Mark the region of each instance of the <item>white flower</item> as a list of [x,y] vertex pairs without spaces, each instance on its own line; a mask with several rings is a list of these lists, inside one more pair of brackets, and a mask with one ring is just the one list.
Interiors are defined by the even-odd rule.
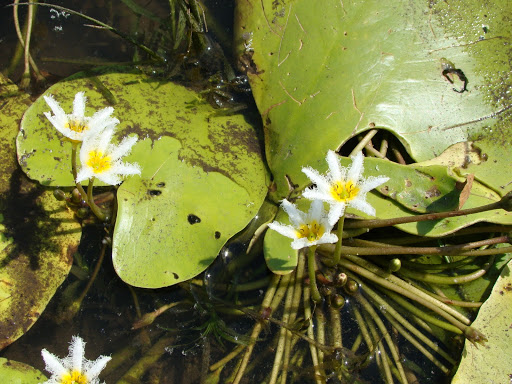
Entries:
[[82,166],[81,170],[77,173],[76,183],[95,177],[107,184],[116,185],[121,183],[121,176],[140,174],[141,170],[138,164],[131,164],[122,162],[121,158],[129,153],[137,140],[137,136],[125,137],[118,146],[110,143],[114,132],[114,125],[110,125],[101,132],[94,135],[89,135],[83,142],[80,151],[80,159]]
[[50,379],[42,384],[100,384],[98,376],[112,358],[108,356],[100,356],[95,361],[87,360],[84,355],[85,343],[79,336],[73,336],[69,349],[69,353],[67,357],[61,359],[44,349],[40,352],[46,365],[45,369],[52,374]]
[[329,221],[330,225],[334,225],[344,213],[345,207],[349,206],[361,211],[368,215],[375,216],[375,210],[366,200],[366,193],[390,179],[383,176],[363,178],[363,156],[361,152],[352,157],[352,164],[349,168],[341,167],[338,157],[335,152],[330,150],[327,155],[326,160],[329,166],[329,171],[327,175],[322,175],[317,171],[309,166],[301,169],[316,185],[316,187],[305,190],[303,196],[312,200],[320,200],[329,203],[331,207],[329,214]]
[[119,120],[110,116],[114,110],[111,106],[96,112],[91,118],[84,115],[85,111],[86,97],[84,92],[78,92],[75,96],[73,104],[73,112],[67,115],[62,108],[52,95],[44,96],[44,99],[52,111],[54,115],[49,112],[44,112],[44,114],[57,130],[72,141],[83,141],[85,136],[91,133],[100,131],[109,125],[120,123]]
[[291,244],[293,249],[299,249],[315,245],[327,243],[334,243],[338,241],[337,235],[331,233],[333,225],[329,224],[326,213],[323,206],[323,202],[318,200],[313,201],[307,214],[297,209],[295,205],[284,199],[281,206],[288,215],[292,225],[286,225],[276,222],[268,224],[268,227],[287,237],[294,239]]

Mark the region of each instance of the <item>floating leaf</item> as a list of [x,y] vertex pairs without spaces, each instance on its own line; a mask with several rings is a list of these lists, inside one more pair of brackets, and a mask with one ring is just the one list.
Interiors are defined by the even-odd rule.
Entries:
[[[276,201],[288,194],[287,177],[301,188],[308,182],[299,169],[306,164],[321,170],[328,149],[335,149],[358,133],[374,127],[390,131],[401,141],[414,160],[423,161],[437,156],[452,144],[471,140],[483,148],[481,172],[467,168],[484,184],[502,195],[512,189],[508,152],[511,144],[510,121],[510,49],[506,42],[512,37],[509,20],[512,16],[510,3],[498,1],[485,2],[460,0],[428,3],[401,1],[389,5],[376,0],[359,2],[324,1],[321,7],[312,7],[308,0],[263,1],[251,0],[237,2],[235,34],[242,43],[244,34],[252,32],[252,51],[243,51],[240,60],[247,68],[256,102],[264,121],[266,132],[266,156],[277,185]],[[468,80],[465,92],[462,82],[463,77]]]
[[[126,161],[140,163],[143,175],[128,178],[118,191],[119,205],[113,245],[113,259],[116,270],[122,279],[131,285],[154,288],[171,285],[190,278],[203,271],[214,259],[226,240],[244,227],[257,212],[267,192],[268,175],[261,154],[258,138],[254,129],[242,115],[216,116],[215,110],[194,92],[170,82],[160,82],[136,72],[104,73],[98,72],[96,78],[92,79],[80,74],[57,84],[48,90],[62,105],[65,110],[70,110],[75,93],[84,89],[89,99],[87,115],[107,105],[106,98],[93,88],[99,81],[109,92],[109,100],[116,100],[114,115],[121,120],[118,131],[118,137],[135,133],[141,138]],[[29,176],[47,185],[73,185],[70,173],[70,144],[62,141],[56,131],[42,114],[49,109],[43,99],[39,98],[24,116],[18,142],[18,154],[21,166]]]
[[26,332],[35,322],[69,272],[72,262],[72,256],[78,245],[81,234],[80,225],[63,203],[56,200],[51,192],[29,181],[18,168],[15,149],[15,141],[21,116],[29,102],[28,96],[21,95],[14,97],[7,97],[4,101],[0,118],[0,236],[0,349],[10,344]]
[[119,207],[114,237],[113,260],[116,271],[123,280],[134,286],[153,288],[171,285],[191,278],[202,272],[215,258],[219,250],[229,238],[245,226],[256,213],[264,198],[261,188],[258,184],[251,193],[221,172],[206,172],[203,168],[183,162],[178,156],[182,147],[178,140],[168,137],[164,137],[157,141],[145,140],[137,145],[130,159],[138,159],[143,171],[141,177],[133,177],[124,182],[118,191]]
[[0,376],[4,383],[15,384],[38,384],[44,381],[47,381],[48,379],[44,374],[32,367],[23,363],[3,358],[0,358]]
[[512,372],[510,362],[510,356],[512,356],[512,341],[510,335],[512,331],[512,260],[503,269],[500,276],[496,282],[490,296],[480,309],[477,317],[471,326],[482,332],[489,341],[483,346],[477,346],[466,340],[461,363],[451,384],[482,383],[488,382],[509,383]]

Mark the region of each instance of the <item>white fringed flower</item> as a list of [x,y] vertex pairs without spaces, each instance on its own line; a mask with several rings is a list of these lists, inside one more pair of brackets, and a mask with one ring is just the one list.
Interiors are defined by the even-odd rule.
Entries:
[[44,99],[52,111],[54,115],[49,112],[44,112],[44,114],[57,130],[72,141],[78,142],[83,141],[85,136],[91,133],[98,132],[110,125],[119,123],[119,119],[110,117],[115,108],[107,107],[97,112],[91,117],[86,117],[85,114],[86,97],[84,92],[78,92],[75,96],[73,104],[73,112],[67,115],[62,108],[52,95],[44,96]]
[[327,243],[334,243],[338,241],[337,235],[331,233],[333,225],[329,224],[326,213],[323,206],[323,202],[318,200],[313,201],[307,214],[299,210],[295,205],[284,199],[281,206],[288,215],[292,225],[286,225],[276,222],[268,224],[268,227],[287,237],[294,239],[291,244],[293,249],[299,249],[315,245]]
[[331,207],[329,214],[329,221],[330,225],[334,225],[344,213],[346,206],[350,206],[371,216],[375,216],[375,210],[366,200],[366,193],[389,180],[389,178],[383,176],[363,178],[363,156],[361,152],[352,157],[352,164],[349,168],[341,167],[339,159],[335,152],[330,150],[327,155],[326,160],[329,166],[329,172],[325,176],[309,166],[301,169],[316,186],[303,192],[303,196],[312,200],[320,200],[329,203]]
[[82,166],[81,170],[78,172],[76,181],[77,183],[94,177],[102,181],[107,184],[114,185],[120,184],[122,180],[121,176],[140,174],[141,172],[140,166],[136,163],[131,164],[122,162],[122,157],[128,155],[138,138],[134,136],[124,138],[119,145],[112,144],[111,140],[114,133],[114,124],[106,128],[101,132],[96,134],[87,136],[83,142],[80,151],[80,159]]
[[44,349],[40,352],[46,365],[45,369],[52,374],[50,379],[42,384],[100,384],[98,376],[112,358],[108,356],[100,356],[95,361],[87,360],[84,355],[85,347],[85,342],[78,336],[73,336],[69,349],[69,353],[67,357],[61,359]]

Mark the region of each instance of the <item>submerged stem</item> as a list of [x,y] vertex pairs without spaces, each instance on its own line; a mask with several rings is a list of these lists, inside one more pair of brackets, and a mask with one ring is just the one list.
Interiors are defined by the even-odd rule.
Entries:
[[100,207],[95,204],[93,194],[92,196],[93,186],[95,179],[93,176],[89,181],[87,193],[87,199],[89,206],[91,210],[100,221],[104,221],[108,218],[107,217],[105,213]]
[[72,168],[73,181],[74,180],[76,184],[76,186],[80,194],[83,201],[87,201],[87,195],[84,189],[81,184],[82,183],[76,182],[77,176],[77,152],[78,142],[72,141],[71,165],[71,166]]
[[311,293],[311,299],[317,303],[321,301],[321,296],[316,283],[316,267],[315,258],[316,246],[308,247],[308,270],[310,283]]

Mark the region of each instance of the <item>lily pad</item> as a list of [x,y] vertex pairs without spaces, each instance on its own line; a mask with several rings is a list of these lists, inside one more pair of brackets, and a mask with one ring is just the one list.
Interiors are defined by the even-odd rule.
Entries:
[[46,376],[38,370],[30,366],[23,363],[3,358],[0,358],[0,376],[5,383],[14,384],[37,384],[49,380]]
[[510,363],[510,358],[512,354],[512,260],[503,269],[500,276],[496,282],[490,296],[481,307],[478,315],[472,326],[479,330],[487,337],[488,341],[485,346],[477,346],[466,340],[462,360],[451,384],[482,383],[487,382],[508,383],[512,374],[512,369]]
[[220,172],[206,172],[202,167],[189,164],[178,158],[182,147],[180,141],[169,137],[163,137],[157,141],[145,140],[137,145],[131,158],[146,160],[139,161],[143,171],[141,177],[133,177],[124,182],[118,191],[119,207],[113,245],[113,262],[118,275],[129,284],[140,287],[155,288],[171,285],[192,278],[206,269],[213,261],[221,248],[229,238],[245,226],[256,213],[263,201],[265,195],[257,184],[254,189],[260,189],[259,195],[250,192]]
[[[253,93],[266,129],[266,156],[277,186],[275,199],[279,200],[288,194],[288,178],[301,189],[308,181],[299,169],[306,164],[322,170],[327,149],[336,149],[356,134],[371,128],[385,129],[393,133],[401,142],[414,160],[423,161],[436,157],[452,144],[469,141],[481,142],[483,147],[492,141],[494,148],[487,153],[486,166],[476,178],[501,194],[509,191],[510,167],[508,152],[510,145],[510,95],[507,91],[511,85],[510,47],[504,43],[512,37],[509,22],[512,12],[512,5],[499,1],[482,3],[478,0],[422,3],[401,0],[390,5],[377,0],[357,2],[324,1],[321,7],[313,7],[308,0],[250,0],[237,2],[235,30],[242,48],[246,33],[252,33],[252,49],[243,51],[240,58],[250,77]],[[504,170],[498,179],[490,176],[499,170]],[[490,133],[496,134],[494,141],[487,139]]]
[[[27,331],[39,317],[59,286],[67,276],[72,263],[72,256],[78,245],[81,235],[80,225],[63,203],[56,200],[51,192],[27,179],[18,166],[16,158],[15,141],[21,116],[30,102],[28,96],[22,94],[5,98],[0,119],[0,150],[1,156],[0,169],[0,345],[1,349],[13,342]],[[4,86],[12,87],[4,79]]]

